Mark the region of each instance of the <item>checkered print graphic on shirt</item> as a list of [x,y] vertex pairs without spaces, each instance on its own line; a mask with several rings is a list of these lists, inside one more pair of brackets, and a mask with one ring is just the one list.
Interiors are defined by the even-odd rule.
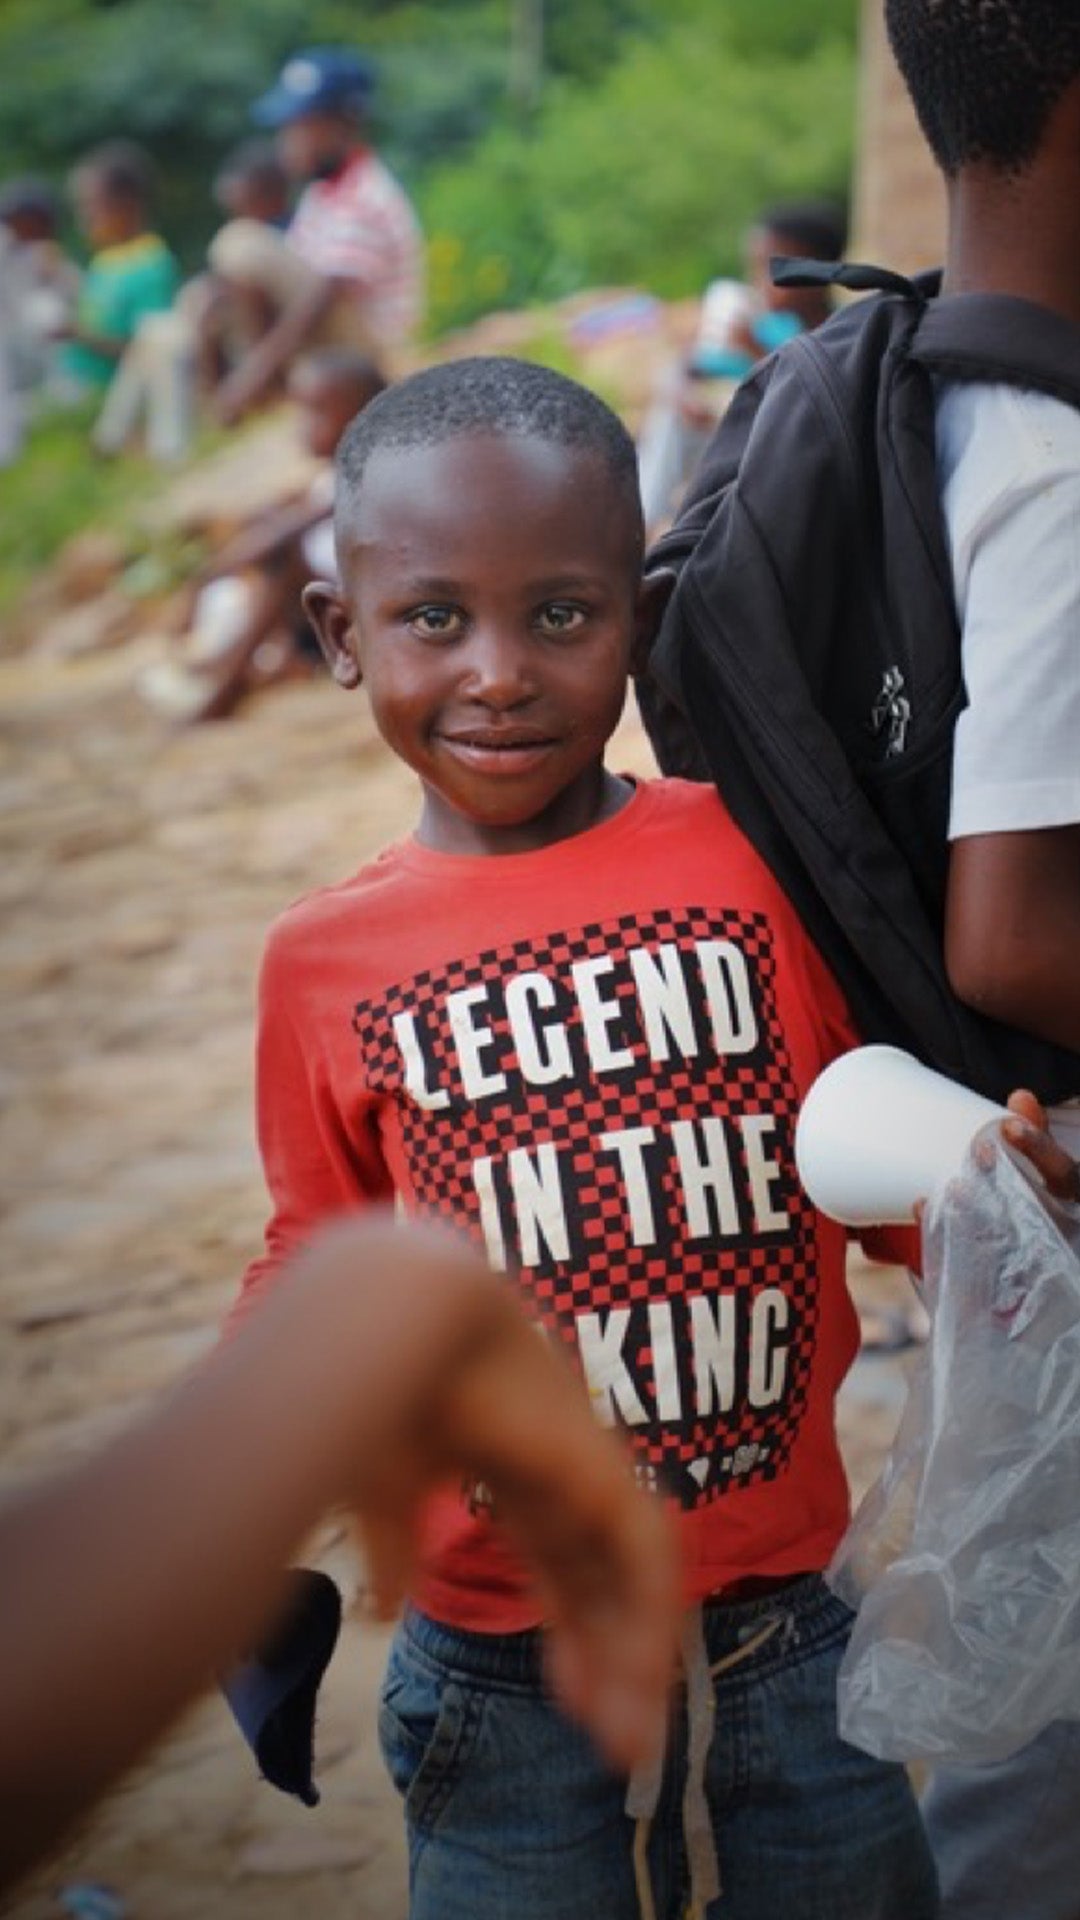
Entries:
[[[728,1488],[773,1478],[784,1465],[805,1406],[818,1312],[814,1216],[795,1178],[792,1144],[799,1101],[776,1008],[773,941],[765,915],[686,908],[580,927],[486,951],[414,977],[353,1011],[364,1083],[397,1100],[415,1210],[465,1227],[515,1278],[542,1321],[582,1359],[600,1415],[626,1422],[644,1473],[690,1508],[707,1504]],[[719,1056],[701,954],[713,942],[735,951],[754,1011],[733,1014],[733,1050]],[[689,1027],[647,1018],[630,956],[638,949],[677,976]],[[521,975],[542,976],[552,1004],[531,1004],[524,1059],[516,1049],[506,990]],[[682,1150],[696,1163],[719,1151],[726,1168],[690,1215]],[[585,1016],[573,969],[599,961],[603,1007],[599,1043]],[[463,1014],[472,1066],[464,1065],[447,1006],[452,996],[466,996]],[[402,1023],[412,1037],[413,1065],[408,1072],[401,1045]],[[551,1078],[564,1051],[574,1071]]]

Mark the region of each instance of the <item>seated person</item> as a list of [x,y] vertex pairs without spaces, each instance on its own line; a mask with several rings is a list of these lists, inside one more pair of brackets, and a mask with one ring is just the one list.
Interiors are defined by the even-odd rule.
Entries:
[[301,607],[301,589],[314,577],[337,579],[332,536],[333,477],[329,462],[348,423],[386,384],[373,362],[349,350],[327,348],[298,360],[290,377],[289,394],[296,408],[298,432],[306,449],[324,465],[302,496],[255,518],[193,582],[183,610],[184,630],[179,642],[180,658],[166,658],[147,667],[138,681],[143,698],[165,717],[185,723],[226,717],[250,689],[289,677],[321,657]]
[[67,342],[62,358],[62,370],[76,391],[104,394],[143,316],[168,309],[174,297],[179,277],[177,263],[165,243],[150,227],[152,169],[148,156],[131,142],[115,141],[93,150],[77,166],[70,181],[79,223],[93,251],[81,281],[74,319],[58,331]]
[[640,437],[639,460],[646,524],[650,536],[668,522],[715,425],[725,409],[736,384],[749,373],[755,363],[797,333],[818,326],[830,312],[827,288],[776,288],[770,279],[769,262],[773,255],[832,260],[841,257],[847,236],[841,211],[830,203],[794,202],[766,208],[748,232],[745,243],[746,281],[720,279],[710,282],[703,299],[697,338],[685,360],[670,372],[664,388],[648,412]]
[[[269,328],[275,316],[271,305],[255,291],[228,284],[211,271],[203,271],[186,283],[169,309],[143,318],[118,370],[93,437],[99,453],[118,454],[143,424],[147,454],[155,460],[173,461],[187,454],[195,422],[199,391],[210,395]],[[248,140],[228,154],[215,179],[213,195],[230,222],[265,224],[268,230],[283,231],[289,216],[289,182],[271,143]]]
[[[198,385],[202,394],[210,396],[232,368],[268,331],[276,315],[273,305],[258,289],[228,282],[209,269],[192,287],[201,290],[197,305],[194,297],[188,304],[197,329]],[[290,180],[271,140],[258,138],[244,141],[227,154],[213,182],[213,197],[229,222],[253,222],[283,234],[290,219]]]
[[375,355],[394,372],[396,356],[408,345],[420,317],[422,290],[422,242],[417,218],[405,193],[367,141],[364,120],[375,77],[366,59],[346,48],[317,47],[287,60],[275,87],[253,106],[253,119],[276,133],[279,156],[290,176],[304,185],[296,209],[284,235],[248,218],[232,221],[216,235],[208,257],[217,278],[268,301],[275,318],[263,337],[217,392],[216,412],[229,425],[277,392],[296,354],[321,344],[347,345]]

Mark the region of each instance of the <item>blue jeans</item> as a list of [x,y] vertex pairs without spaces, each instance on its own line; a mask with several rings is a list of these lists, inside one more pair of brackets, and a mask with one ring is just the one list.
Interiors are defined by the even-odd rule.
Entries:
[[923,1802],[926,1825],[941,1877],[943,1914],[950,1920],[1077,1920],[1080,1904],[1080,1723],[1055,1721],[1040,1736],[1005,1761],[977,1768],[943,1769],[933,1775]]
[[[634,1826],[623,1810],[627,1783],[606,1770],[587,1737],[556,1710],[544,1693],[539,1634],[485,1636],[449,1629],[411,1611],[394,1640],[384,1685],[379,1727],[384,1759],[406,1806],[412,1920],[641,1920],[632,1862]],[[836,1672],[852,1616],[815,1576],[767,1598],[705,1608],[705,1639],[710,1665],[735,1652],[778,1615],[781,1626],[763,1646],[714,1681],[715,1729],[707,1763],[706,1788],[722,1879],[722,1894],[708,1906],[708,1920],[932,1920],[938,1911],[935,1873],[905,1770],[870,1758],[841,1741],[836,1730]],[[686,1707],[680,1698],[674,1711],[663,1783],[649,1842],[648,1862],[657,1920],[683,1920],[689,1887],[681,1813],[687,1749]]]

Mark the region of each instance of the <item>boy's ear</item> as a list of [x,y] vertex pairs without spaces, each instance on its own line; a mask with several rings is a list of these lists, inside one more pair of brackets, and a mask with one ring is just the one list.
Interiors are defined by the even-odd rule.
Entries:
[[326,581],[314,580],[305,587],[302,594],[304,610],[315,631],[328,666],[335,681],[345,689],[358,687],[362,678],[356,649],[354,628],[350,611],[338,588]]
[[635,640],[631,663],[631,672],[635,678],[643,676],[647,670],[652,648],[668,603],[677,580],[675,572],[667,568],[660,568],[644,574],[638,590],[635,621]]

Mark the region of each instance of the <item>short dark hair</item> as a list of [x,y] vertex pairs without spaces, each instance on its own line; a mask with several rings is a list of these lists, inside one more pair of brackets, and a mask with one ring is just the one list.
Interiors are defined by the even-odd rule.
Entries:
[[774,235],[776,239],[809,258],[835,260],[841,257],[846,246],[847,222],[845,210],[840,202],[824,199],[777,202],[761,211],[754,225]]
[[148,153],[134,142],[120,139],[104,143],[86,153],[76,162],[75,175],[94,175],[109,196],[125,199],[144,208],[150,203],[155,183],[155,169]]
[[1005,173],[1022,171],[1033,159],[1054,106],[1080,71],[1080,10],[1073,0],[884,0],[888,35],[923,131],[940,168],[950,178],[968,163],[985,162]]
[[379,450],[429,447],[461,437],[501,436],[531,438],[592,455],[603,462],[641,528],[641,509],[636,450],[628,431],[613,410],[594,393],[571,378],[533,363],[503,355],[466,358],[426,368],[385,389],[346,430],[336,456],[339,517],[355,504],[369,459]]
[[51,184],[38,176],[26,175],[7,180],[0,188],[0,220],[6,220],[20,216],[33,216],[56,224],[59,217],[58,197]]

